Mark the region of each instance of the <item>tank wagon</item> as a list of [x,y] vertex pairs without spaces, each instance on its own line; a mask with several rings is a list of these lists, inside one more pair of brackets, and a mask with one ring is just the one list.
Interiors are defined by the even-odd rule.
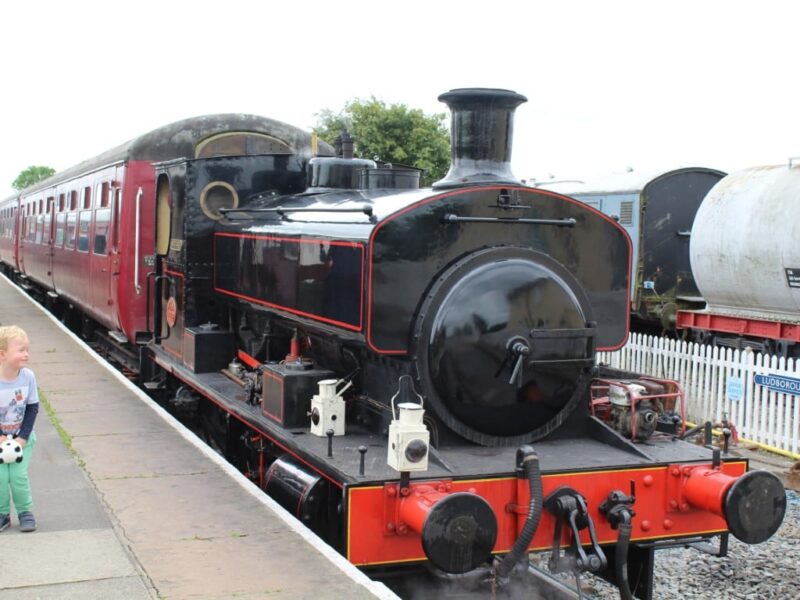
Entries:
[[800,167],[795,160],[786,165],[751,168],[736,172],[726,177],[713,187],[700,206],[693,224],[690,248],[692,270],[701,293],[708,303],[703,311],[682,311],[678,313],[678,327],[690,332],[693,340],[727,346],[747,347],[784,356],[798,356],[800,350],[800,248],[796,241],[796,225],[800,219],[800,207],[797,200],[800,189]]
[[630,234],[633,244],[633,254],[631,274],[631,314],[634,326],[671,332],[675,330],[676,312],[681,309],[699,309],[704,307],[704,300],[699,291],[692,272],[689,256],[689,243],[694,217],[706,193],[726,174],[717,170],[700,167],[687,167],[673,170],[645,173],[632,171],[591,181],[541,182],[536,187],[553,190],[575,198],[614,218]]

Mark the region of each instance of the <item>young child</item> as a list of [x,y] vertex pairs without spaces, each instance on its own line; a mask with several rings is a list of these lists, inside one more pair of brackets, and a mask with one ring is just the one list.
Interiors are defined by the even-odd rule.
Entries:
[[36,531],[36,522],[32,511],[32,496],[28,474],[28,466],[36,439],[33,428],[39,408],[39,401],[36,380],[32,371],[25,367],[29,358],[29,340],[25,331],[16,326],[2,326],[0,330],[0,443],[10,439],[15,439],[23,449],[23,459],[20,463],[0,464],[0,533],[10,526],[10,505],[12,497],[18,516],[20,531],[28,532]]

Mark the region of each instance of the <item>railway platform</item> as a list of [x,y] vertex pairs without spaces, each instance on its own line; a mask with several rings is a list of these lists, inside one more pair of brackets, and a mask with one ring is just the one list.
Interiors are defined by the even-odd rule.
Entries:
[[0,277],[0,323],[23,326],[31,338],[31,367],[36,373],[43,403],[35,428],[38,439],[30,469],[38,528],[35,533],[20,533],[12,510],[12,526],[0,535],[0,600],[182,599],[265,598],[330,600],[335,599],[397,598],[383,584],[371,580],[306,529],[121,375],[100,360],[87,346],[4,278]]

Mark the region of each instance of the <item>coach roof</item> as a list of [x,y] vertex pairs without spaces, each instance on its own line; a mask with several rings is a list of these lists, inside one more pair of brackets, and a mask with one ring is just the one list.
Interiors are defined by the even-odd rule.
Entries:
[[[229,132],[254,132],[272,136],[287,142],[299,154],[311,155],[311,135],[300,129],[282,122],[261,116],[241,114],[215,114],[190,118],[160,127],[58,173],[24,190],[25,194],[38,191],[83,174],[113,164],[130,160],[159,161],[194,158],[196,145],[204,139],[217,134]],[[319,142],[319,155],[333,155],[333,149],[327,144]]]

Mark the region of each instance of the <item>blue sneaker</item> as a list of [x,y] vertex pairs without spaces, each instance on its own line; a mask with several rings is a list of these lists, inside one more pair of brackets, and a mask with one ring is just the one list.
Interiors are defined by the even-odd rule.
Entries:
[[6,514],[0,514],[0,532],[4,531],[6,529],[10,526],[10,515]]
[[18,518],[21,532],[32,532],[36,530],[36,522],[33,513],[29,511],[23,511],[18,514]]

